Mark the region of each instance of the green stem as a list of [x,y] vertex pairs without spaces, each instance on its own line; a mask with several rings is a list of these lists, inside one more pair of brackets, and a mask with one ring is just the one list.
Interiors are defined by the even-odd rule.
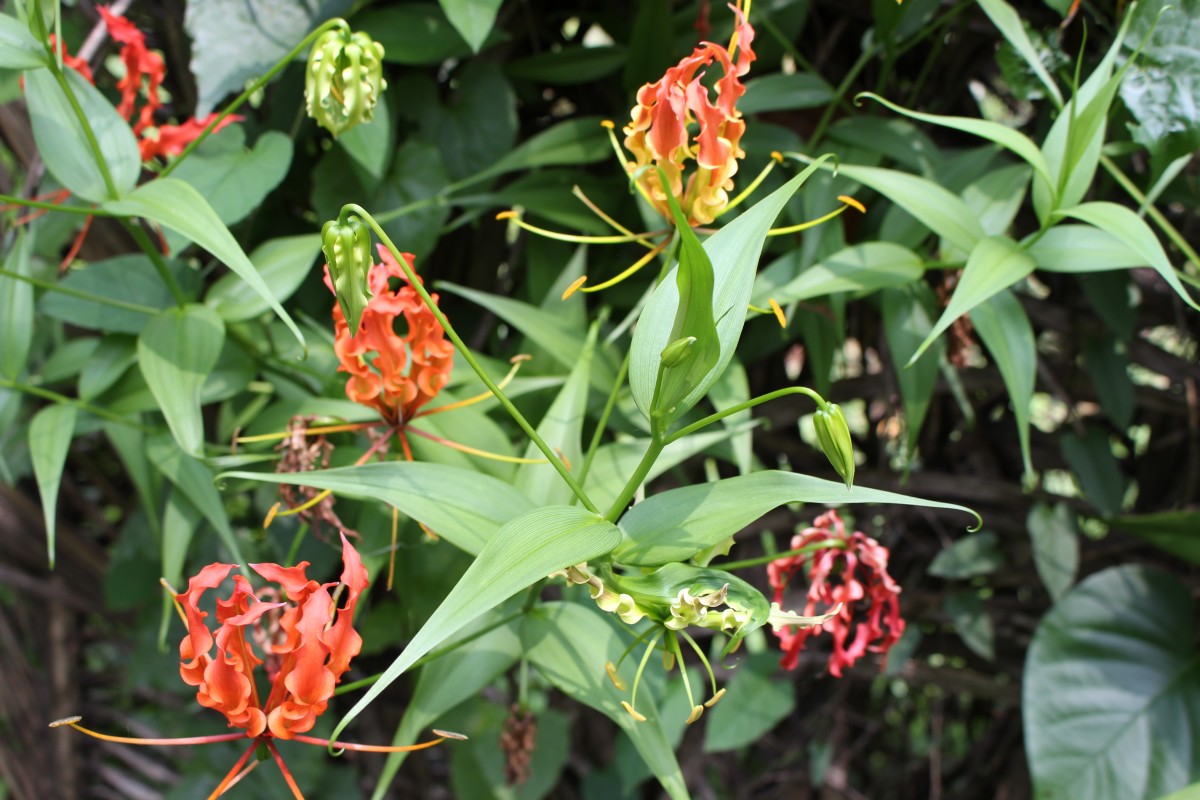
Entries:
[[123,218],[119,221],[151,261],[160,277],[171,293],[178,307],[183,308],[188,304],[189,300],[170,271],[168,266],[162,256],[141,227],[127,218]]
[[847,72],[835,91],[833,99],[827,106],[809,140],[807,149],[812,150],[822,138],[838,107],[861,72],[880,50],[877,46],[872,45],[863,52]]
[[615,523],[631,500],[662,452],[665,446],[661,436],[655,433],[646,452],[620,494],[605,515],[606,519]]
[[115,216],[109,212],[94,208],[90,208],[83,206],[70,206],[22,198],[8,195],[0,194],[0,203],[16,205],[53,211],[58,211],[88,216]]
[[95,406],[85,401],[60,394],[53,391],[29,384],[13,381],[0,377],[0,388],[10,389],[46,399],[56,403],[70,405],[101,418],[116,423],[135,428],[145,433],[150,433],[153,429],[101,407]]
[[811,398],[817,403],[819,408],[824,409],[828,404],[818,393],[806,387],[787,387],[743,402],[717,412],[687,426],[665,438],[665,444],[670,444],[715,422],[727,417],[769,401],[785,396],[795,394],[802,394]]
[[468,347],[433,300],[406,260],[379,224],[367,211],[357,204],[345,204],[339,218],[344,223],[350,214],[354,214],[367,223],[403,269],[411,285],[425,303],[472,369],[548,461],[588,511],[598,514],[598,510],[586,493],[560,459],[480,365]]
[[253,94],[261,89],[286,67],[322,34],[336,26],[349,31],[349,25],[344,19],[335,18],[327,21],[315,29],[273,66],[214,117],[198,137],[188,144],[180,154],[159,173],[158,178],[166,177],[189,155],[230,115],[243,105]]
[[92,294],[67,287],[52,281],[47,281],[13,272],[0,267],[0,275],[28,283],[44,290],[119,309],[153,316],[158,314],[161,309],[140,304]]
[[770,555],[736,561],[713,564],[711,568],[729,571],[759,566],[772,562],[776,560],[809,553],[824,549],[835,548],[846,548],[844,540],[825,540],[794,549]]
[[1101,154],[1100,161],[1106,170],[1130,196],[1146,209],[1147,214],[1163,232],[1184,254],[1195,268],[1200,268],[1200,256],[1182,235],[1146,196],[1109,156]]
[[614,408],[621,389],[625,382],[630,362],[631,350],[627,350],[626,355],[618,372],[613,388],[606,401],[584,459],[578,479],[581,484],[585,483],[609,419]]

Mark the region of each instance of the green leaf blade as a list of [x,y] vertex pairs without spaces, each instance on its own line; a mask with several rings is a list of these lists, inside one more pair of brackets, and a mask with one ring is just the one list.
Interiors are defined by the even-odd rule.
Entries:
[[47,548],[49,564],[53,569],[56,559],[56,517],[58,493],[69,447],[75,430],[77,412],[74,406],[62,404],[49,406],[38,412],[30,422],[28,433],[29,453],[41,500],[47,535]]

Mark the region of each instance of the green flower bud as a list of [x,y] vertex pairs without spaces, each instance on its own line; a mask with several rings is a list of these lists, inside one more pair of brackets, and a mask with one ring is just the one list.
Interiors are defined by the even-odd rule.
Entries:
[[660,354],[661,365],[665,368],[670,368],[678,365],[686,357],[697,340],[696,336],[688,336],[674,341],[667,345]]
[[838,474],[843,478],[848,489],[852,487],[855,469],[854,450],[848,426],[843,413],[838,405],[830,403],[818,410],[814,416],[814,425],[821,448]]
[[382,75],[383,46],[364,33],[351,33],[346,29],[335,28],[322,35],[312,47],[307,68],[305,93],[308,115],[332,133],[335,137],[361,123],[371,121],[380,93],[387,87]]
[[358,333],[363,311],[372,296],[369,288],[368,273],[373,264],[371,249],[371,233],[367,225],[360,220],[352,218],[344,223],[336,220],[326,222],[322,229],[322,250],[325,255],[337,300],[353,337]]

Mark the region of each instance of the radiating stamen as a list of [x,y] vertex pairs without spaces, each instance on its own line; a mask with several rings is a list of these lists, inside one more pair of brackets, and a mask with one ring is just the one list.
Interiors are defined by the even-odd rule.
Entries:
[[535,459],[504,455],[482,450],[452,441],[425,431],[420,430],[414,427],[408,426],[406,432],[415,434],[434,442],[471,455],[507,463],[524,464],[537,464],[548,463],[547,459],[541,458]]
[[850,196],[839,196],[838,199],[845,205],[819,218],[784,228],[772,229],[767,232],[767,236],[779,236],[799,232],[817,226],[842,214],[849,208],[853,208],[865,214],[865,206]]
[[707,657],[694,639],[685,630],[681,630],[679,633],[696,653],[707,672],[710,682],[713,697],[703,705],[711,708],[724,693],[724,689],[718,691],[715,679],[715,674]]
[[787,325],[787,321],[786,316],[782,308],[776,300],[772,298],[768,299],[769,307],[764,308],[750,304],[747,305],[750,310],[760,314],[772,314],[778,322],[782,328],[786,329]]
[[264,737],[263,741],[281,770],[286,782],[291,790],[295,800],[304,800],[304,797],[290,772],[278,751],[273,739]]
[[303,735],[295,735],[292,740],[300,742],[356,752],[386,753],[413,752],[433,747],[447,740],[467,740],[465,735],[434,729],[434,733],[438,738],[429,741],[407,746],[377,745],[370,745],[348,742],[334,741]]
[[[413,415],[413,419],[469,406],[476,404],[494,397],[493,393],[489,390],[469,398],[429,409],[422,410]],[[502,390],[514,379],[519,370],[522,363],[531,360],[532,356],[525,354],[518,354],[510,359],[511,368],[502,380],[498,382],[497,387]]]
[[681,650],[678,641],[678,637],[675,631],[668,631],[667,636],[668,648],[679,662],[681,676],[689,704],[692,709],[686,723],[691,724],[698,720],[703,713],[704,707],[695,703],[686,666],[683,662]]
[[[323,434],[356,431],[379,427],[380,423],[376,422],[365,422],[312,427],[305,428],[305,434]],[[251,436],[236,437],[234,441],[240,444],[257,442],[274,441],[285,439],[291,436],[293,432],[289,431],[278,432]]]
[[653,233],[637,234],[625,227],[611,217],[588,198],[577,184],[572,189],[573,194],[579,199],[597,216],[615,230],[622,234],[638,237],[634,240],[648,248],[652,248],[654,243],[645,237],[654,235]]
[[636,273],[661,253],[670,243],[673,237],[668,236],[620,274],[608,280],[593,286],[584,286],[581,282],[577,281],[568,292],[564,292],[563,299],[567,299],[575,289],[585,293],[589,293],[604,290],[621,282]]
[[662,635],[662,630],[658,629],[649,642],[635,674],[630,702],[621,701],[622,707],[639,722],[647,720],[645,716],[636,711],[636,697],[641,678],[649,659]]
[[245,732],[206,736],[174,738],[147,738],[118,736],[100,733],[86,728],[78,724],[83,717],[73,716],[48,723],[51,728],[67,726],[94,738],[114,743],[144,746],[186,746],[231,741],[248,738]]
[[755,191],[766,177],[772,172],[777,163],[782,163],[783,157],[779,151],[772,151],[770,155],[771,159],[763,170],[734,198],[728,202],[726,206],[717,213],[714,218],[718,218],[730,210],[736,207]]
[[510,220],[520,228],[547,238],[567,242],[578,243],[611,244],[639,241],[648,234],[637,234],[602,236],[594,235],[567,234],[550,230],[525,222],[515,210],[499,212],[495,218],[499,220]]

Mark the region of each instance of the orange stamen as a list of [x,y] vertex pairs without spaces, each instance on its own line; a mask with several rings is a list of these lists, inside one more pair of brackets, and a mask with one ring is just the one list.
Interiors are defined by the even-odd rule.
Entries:
[[240,772],[242,767],[250,756],[254,753],[258,745],[257,740],[251,742],[249,747],[238,760],[227,774],[209,796],[207,800],[215,800],[225,793],[226,790],[235,782],[240,779]]
[[406,746],[369,745],[347,742],[330,742],[330,740],[302,735],[293,736],[293,741],[358,752],[384,753],[407,752],[413,752],[433,747],[447,740],[467,740],[465,735],[433,729],[438,738],[427,742]]
[[290,772],[278,751],[272,738],[265,738],[263,741],[278,765],[292,793],[295,800],[304,800],[304,797]]
[[578,278],[569,285],[566,290],[565,289],[560,298],[564,301],[571,297],[573,294],[585,284],[588,276],[584,275]]
[[526,464],[535,464],[548,463],[547,459],[534,459],[504,455],[482,450],[452,441],[425,431],[409,426],[407,431],[455,450],[480,457],[507,463]]
[[787,329],[787,320],[783,310],[778,302],[774,299],[770,297],[769,302],[770,307],[781,327],[781,328]]
[[857,210],[861,213],[866,214],[866,207],[860,202],[854,198],[847,195],[838,195],[837,199],[847,205]]
[[[473,405],[493,397],[492,391],[486,391],[475,396],[456,402],[419,411],[413,418],[417,418]],[[525,354],[518,354],[510,359],[511,366],[509,371],[497,385],[498,389],[504,389],[514,378],[523,362],[531,360],[532,356]]]
[[78,724],[82,717],[74,716],[48,723],[51,728],[67,726],[94,738],[114,743],[147,746],[186,746],[231,741],[247,738],[247,734],[243,732],[207,736],[158,739],[116,736],[93,731]]

